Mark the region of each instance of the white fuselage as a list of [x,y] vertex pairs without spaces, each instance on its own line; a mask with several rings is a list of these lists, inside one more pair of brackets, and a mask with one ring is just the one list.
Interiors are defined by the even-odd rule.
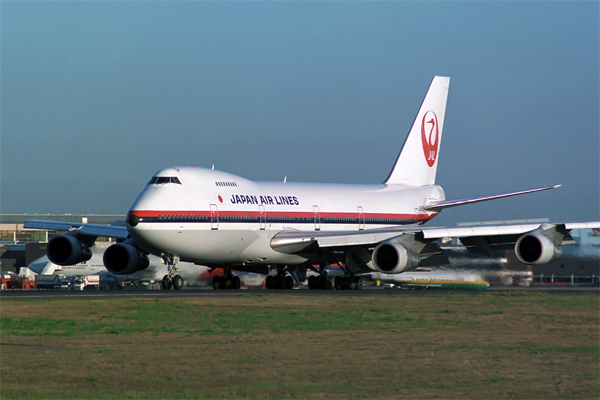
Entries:
[[361,185],[254,182],[228,173],[200,168],[183,167],[163,169],[157,173],[135,201],[128,214],[128,229],[131,236],[140,247],[155,255],[167,254],[176,255],[183,260],[206,265],[223,264],[298,264],[308,261],[304,256],[280,253],[271,248],[270,242],[274,235],[283,231],[353,231],[425,223],[437,213],[419,211],[420,206],[445,199],[441,187],[433,185],[417,187],[398,185]]

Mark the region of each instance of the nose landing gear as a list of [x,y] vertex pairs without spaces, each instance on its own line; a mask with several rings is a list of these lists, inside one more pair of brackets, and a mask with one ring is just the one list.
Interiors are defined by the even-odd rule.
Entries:
[[184,283],[184,279],[178,274],[179,270],[176,265],[179,261],[179,257],[175,255],[163,255],[163,262],[167,265],[167,269],[168,273],[162,278],[161,286],[163,290],[170,290],[172,286],[173,290],[179,290],[183,287]]

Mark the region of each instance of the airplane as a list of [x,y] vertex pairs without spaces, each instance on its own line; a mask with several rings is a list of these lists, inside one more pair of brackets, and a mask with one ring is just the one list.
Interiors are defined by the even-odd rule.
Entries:
[[415,289],[447,289],[470,290],[485,290],[490,286],[489,282],[479,273],[471,271],[467,272],[463,271],[411,271],[400,274],[389,274],[373,273],[372,278],[384,282],[390,285],[396,285],[402,288]]
[[[88,260],[83,261],[73,265],[58,265],[49,260],[47,255],[40,257],[29,264],[28,268],[36,274],[43,275],[60,275],[68,277],[94,275],[99,275],[101,280],[107,282],[116,284],[122,281],[160,281],[164,275],[168,272],[168,267],[163,263],[161,258],[148,254],[149,264],[148,268],[136,272],[128,275],[115,275],[109,272],[105,267],[103,263],[103,255],[107,246],[95,244],[92,248],[92,257]],[[208,268],[189,263],[182,263],[179,264],[181,274],[189,284],[195,284],[200,283],[202,274],[208,271]]]
[[435,184],[450,78],[435,75],[393,167],[383,183],[366,185],[278,182],[255,182],[233,174],[212,169],[193,167],[176,167],[161,169],[153,176],[128,211],[125,226],[118,226],[33,220],[26,222],[25,228],[65,230],[70,232],[52,239],[47,246],[47,257],[58,265],[71,265],[91,258],[90,247],[98,236],[114,237],[119,242],[106,249],[103,259],[106,269],[115,274],[130,274],[148,267],[148,254],[162,257],[169,270],[163,278],[163,288],[181,289],[184,280],[178,273],[177,263],[184,261],[222,269],[225,275],[212,285],[217,289],[238,286],[233,270],[267,274],[266,285],[268,289],[292,289],[295,280],[304,281],[307,269],[318,272],[320,281],[328,280],[326,264],[337,264],[343,267],[344,276],[339,279],[338,289],[361,289],[361,275],[372,272],[399,274],[416,268],[447,264],[447,258],[435,241],[441,238],[455,237],[472,252],[487,253],[514,248],[519,260],[527,264],[543,264],[561,256],[560,245],[572,229],[600,228],[600,222],[515,224],[511,225],[463,226],[453,228],[426,227],[422,225],[447,208],[553,189],[561,185],[447,201],[441,186]]

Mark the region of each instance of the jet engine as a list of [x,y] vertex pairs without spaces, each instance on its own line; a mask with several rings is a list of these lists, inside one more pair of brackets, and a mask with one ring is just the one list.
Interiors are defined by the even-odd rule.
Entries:
[[73,265],[90,260],[92,256],[92,252],[89,247],[76,237],[72,235],[61,235],[53,238],[49,241],[47,248],[47,257],[52,263],[63,266]]
[[559,247],[554,244],[547,236],[535,232],[533,233],[525,234],[518,239],[515,245],[515,253],[520,261],[525,264],[544,264],[549,262],[562,256],[562,252]]
[[419,267],[421,259],[401,244],[395,241],[387,241],[378,245],[373,252],[372,259],[373,265],[378,272],[389,274],[397,274]]
[[149,260],[146,255],[141,252],[137,247],[126,242],[125,242],[112,245],[106,249],[103,258],[104,265],[108,271],[114,274],[129,274],[146,269],[149,265]]

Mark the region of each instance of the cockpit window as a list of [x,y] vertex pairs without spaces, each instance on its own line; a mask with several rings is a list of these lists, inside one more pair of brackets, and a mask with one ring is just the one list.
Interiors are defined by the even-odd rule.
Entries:
[[182,184],[181,183],[177,177],[169,177],[155,176],[150,180],[149,184],[156,184],[154,185],[165,184],[169,183]]

